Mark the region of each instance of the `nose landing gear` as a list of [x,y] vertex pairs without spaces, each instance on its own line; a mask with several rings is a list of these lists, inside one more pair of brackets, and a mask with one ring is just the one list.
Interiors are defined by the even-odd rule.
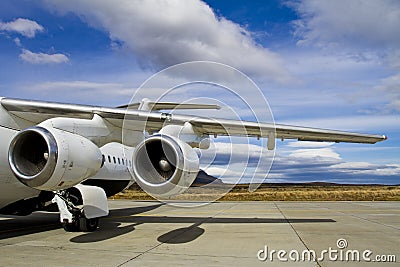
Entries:
[[53,200],[53,201],[57,203],[60,213],[60,217],[64,230],[68,232],[91,232],[95,231],[98,227],[99,223],[99,218],[86,218],[82,206],[83,208],[81,197],[73,195],[66,191],[61,191],[57,192]]
[[86,218],[82,215],[78,216],[74,216],[71,223],[67,221],[63,222],[62,224],[65,231],[70,232],[91,232],[95,231],[98,227],[99,222],[99,218],[94,218],[88,219]]

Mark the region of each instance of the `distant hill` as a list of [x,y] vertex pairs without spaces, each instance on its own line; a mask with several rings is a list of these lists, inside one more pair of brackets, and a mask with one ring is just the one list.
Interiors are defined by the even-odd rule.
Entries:
[[[346,184],[342,183],[322,182],[299,182],[297,183],[262,183],[259,188],[276,187],[334,187],[357,186],[361,187],[378,186],[400,186],[399,184],[394,185],[382,184],[350,184],[352,183]],[[248,182],[247,184],[238,184],[234,186],[236,187],[247,187],[249,186]]]
[[[266,182],[261,184],[260,187],[266,188],[267,187],[280,187],[291,186],[320,187],[324,187],[347,186],[382,186],[386,184],[351,184],[324,182],[314,181],[316,182],[308,182],[278,183],[270,183]],[[207,174],[204,170],[200,170],[197,177],[194,182],[192,186],[199,186],[211,183],[215,185],[230,185],[221,181],[223,180]],[[250,185],[247,183],[240,183],[235,185],[235,187],[247,187]],[[392,185],[395,186],[400,186],[398,185]]]
[[208,174],[204,171],[203,170],[199,170],[198,174],[195,180],[192,185],[194,187],[212,183],[218,185],[216,184],[220,185],[224,184],[221,180],[215,177]]
[[[219,179],[213,176],[209,175],[204,171],[203,170],[199,170],[198,174],[195,180],[191,186],[193,187],[197,187],[208,184],[213,183],[213,185],[223,185],[224,183]],[[134,190],[142,190],[140,186],[138,184],[134,183],[129,188],[129,189]]]

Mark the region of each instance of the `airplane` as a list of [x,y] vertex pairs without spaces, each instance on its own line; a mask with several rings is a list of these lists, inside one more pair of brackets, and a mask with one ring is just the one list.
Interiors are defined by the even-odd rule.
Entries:
[[200,104],[184,104],[165,102],[153,102],[145,98],[139,103],[112,108],[104,107],[18,99],[5,97],[0,99],[0,215],[28,215],[35,211],[55,211],[60,213],[60,220],[65,230],[91,232],[98,228],[99,218],[109,215],[107,197],[114,195],[135,183],[154,196],[167,197],[182,193],[193,183],[199,170],[199,159],[193,148],[208,149],[210,136],[231,135],[267,138],[267,149],[275,150],[275,139],[296,139],[300,141],[316,141],[362,143],[373,144],[387,139],[386,135],[376,135],[275,124],[201,117],[160,112],[162,110],[187,109],[219,109],[218,105]]

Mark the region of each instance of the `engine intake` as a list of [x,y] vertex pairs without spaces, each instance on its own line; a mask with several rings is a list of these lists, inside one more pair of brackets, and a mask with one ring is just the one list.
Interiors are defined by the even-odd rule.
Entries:
[[27,129],[21,132],[15,137],[11,143],[9,153],[9,161],[12,171],[21,182],[29,186],[34,188],[43,184],[47,181],[48,177],[54,172],[58,157],[57,152],[57,146],[56,141],[53,136],[47,129],[38,127]]
[[8,160],[12,171],[19,181],[28,186],[37,189],[50,191],[68,188],[81,182],[87,178],[97,173],[101,166],[102,158],[99,148],[89,140],[81,136],[57,129],[36,126],[24,130],[18,133],[11,142],[9,150],[9,155]]
[[199,160],[197,155],[193,149],[187,144],[177,138],[167,135],[154,135],[145,140],[137,146],[133,156],[133,170],[136,181],[146,192],[155,197],[162,198],[167,198],[184,192],[193,182],[197,175],[199,168]]

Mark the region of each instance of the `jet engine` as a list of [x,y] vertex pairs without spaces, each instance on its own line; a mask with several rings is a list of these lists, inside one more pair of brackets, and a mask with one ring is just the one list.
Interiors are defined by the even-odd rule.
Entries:
[[79,135],[50,127],[35,126],[21,131],[14,137],[10,145],[8,159],[12,171],[19,181],[28,186],[39,190],[54,191],[69,188],[96,174],[101,167],[102,161],[102,155],[100,149],[93,143],[89,140]]
[[142,189],[154,197],[167,198],[184,192],[192,184],[196,177],[199,169],[199,159],[196,153],[188,144],[173,136],[162,134],[158,134],[150,137],[145,140],[137,146],[133,155],[133,171],[136,181]]

